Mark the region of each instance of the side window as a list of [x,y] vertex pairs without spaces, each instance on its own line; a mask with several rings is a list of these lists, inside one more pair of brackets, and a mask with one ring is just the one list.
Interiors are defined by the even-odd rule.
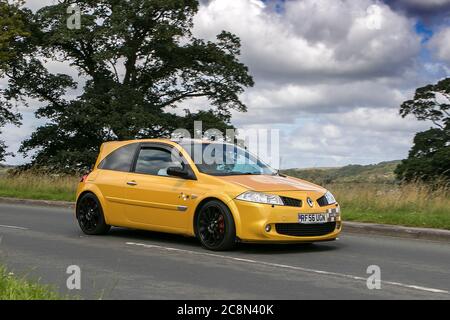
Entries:
[[168,150],[157,148],[153,148],[143,148],[140,150],[136,165],[135,172],[137,173],[153,175],[162,176],[167,176],[167,168],[172,167],[182,167],[181,159],[172,159],[172,154]]
[[98,168],[101,169],[129,172],[131,168],[134,159],[135,151],[136,153],[137,144],[135,143],[121,147],[110,154],[101,162]]

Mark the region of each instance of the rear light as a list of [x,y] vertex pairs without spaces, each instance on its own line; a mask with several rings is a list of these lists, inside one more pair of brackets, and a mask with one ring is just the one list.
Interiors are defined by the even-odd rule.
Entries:
[[82,183],[86,182],[87,179],[89,175],[89,173],[84,175],[83,175],[80,180],[80,182],[84,182]]

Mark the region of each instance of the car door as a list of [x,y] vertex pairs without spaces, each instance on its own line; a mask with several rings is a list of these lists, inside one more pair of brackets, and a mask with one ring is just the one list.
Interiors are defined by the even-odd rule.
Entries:
[[125,214],[126,210],[126,195],[127,187],[126,180],[134,161],[138,145],[138,143],[132,143],[119,148],[110,153],[98,166],[98,171],[95,179],[95,183],[102,195],[105,201],[105,206],[104,210],[109,223],[113,225],[122,225],[126,220]]
[[167,175],[167,168],[177,166],[188,165],[180,156],[174,160],[172,156],[172,146],[165,144],[142,144],[137,154],[135,164],[132,172],[127,175],[127,197],[128,201],[127,212],[127,216],[130,222],[152,226],[158,226],[173,229],[186,230],[190,224],[189,213],[192,208],[189,207],[189,196],[192,189],[195,188],[195,181]]

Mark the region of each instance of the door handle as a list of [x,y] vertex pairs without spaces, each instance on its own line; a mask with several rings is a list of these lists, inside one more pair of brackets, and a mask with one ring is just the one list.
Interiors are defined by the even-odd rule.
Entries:
[[137,184],[137,182],[135,181],[131,181],[127,182],[127,185],[134,186],[138,185]]

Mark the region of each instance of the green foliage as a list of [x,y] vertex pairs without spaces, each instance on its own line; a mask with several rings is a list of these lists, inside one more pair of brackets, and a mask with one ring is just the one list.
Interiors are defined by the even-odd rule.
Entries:
[[[198,39],[191,35],[192,19],[198,8],[198,0],[131,0],[97,1],[84,0],[75,2],[81,8],[81,30],[67,28],[67,7],[74,1],[64,1],[42,8],[31,19],[36,27],[32,33],[34,53],[15,66],[8,89],[4,96],[9,99],[17,99],[24,96],[40,100],[46,104],[37,111],[37,117],[49,119],[49,123],[40,127],[22,145],[20,151],[26,154],[35,152],[31,166],[44,166],[52,170],[75,171],[83,170],[92,165],[100,144],[106,141],[156,137],[167,137],[174,129],[191,127],[194,119],[208,119],[208,126],[223,128],[229,126],[230,110],[246,111],[246,107],[238,98],[245,88],[254,84],[246,66],[239,62],[240,42],[236,36],[225,31],[218,35],[215,42]],[[183,101],[200,97],[209,103],[211,110],[180,116],[171,111]],[[51,74],[37,57],[58,61],[67,61],[80,77],[75,78],[68,74]],[[83,90],[80,96],[70,98],[70,91],[76,88]]]
[[409,153],[409,157],[400,164],[395,171],[395,172],[400,179],[408,181],[412,181],[417,179],[429,182],[434,182],[439,181],[442,179],[450,180],[450,149],[449,145],[450,139],[450,130],[445,130],[435,128],[416,134],[413,146]]
[[[20,49],[29,35],[26,15],[27,11],[21,11],[20,6],[24,1],[12,1],[0,0],[0,77],[7,76],[9,71],[11,70],[11,66],[20,54]],[[12,111],[12,105],[10,101],[4,97],[5,90],[0,88],[0,129],[6,124],[11,123],[16,125],[20,125],[20,115]],[[3,161],[6,155],[6,146],[4,142],[0,140],[0,161]],[[2,132],[0,131],[0,136]]]
[[428,85],[417,89],[415,93],[414,99],[406,101],[401,105],[400,112],[401,116],[405,117],[410,114],[414,115],[419,120],[430,120],[437,126],[442,129],[449,124],[450,118],[450,78],[446,78],[433,85]]
[[2,266],[0,266],[0,300],[60,300],[63,298],[54,291],[53,288],[35,283],[30,282],[23,279],[17,279],[14,275],[10,273]]
[[23,3],[23,1],[14,1],[0,0],[0,75],[8,69],[9,63],[21,53],[17,50],[24,38],[28,37],[29,33],[27,25],[26,12],[21,10],[20,7]]
[[[195,113],[191,113],[188,109],[185,109],[185,116],[178,119],[179,121],[177,127],[188,131],[191,138],[195,138],[199,136],[208,136],[207,130],[214,129],[213,135],[217,130],[220,131],[221,136],[229,141],[233,138],[226,135],[227,129],[235,129],[235,127],[230,124],[231,115],[227,114],[222,114],[215,111],[211,109],[205,111],[201,110],[201,111]],[[201,122],[201,133],[195,126],[195,122]],[[208,138],[212,138],[210,135]]]
[[407,159],[403,160],[395,172],[399,180],[406,181],[422,180],[431,183],[444,180],[450,181],[450,78],[447,78],[434,85],[429,85],[417,89],[413,100],[409,100],[403,103],[400,110],[400,114],[404,117],[410,114],[414,115],[419,120],[429,120],[433,122],[437,128],[432,128],[426,131],[418,133],[414,139],[414,144]]

